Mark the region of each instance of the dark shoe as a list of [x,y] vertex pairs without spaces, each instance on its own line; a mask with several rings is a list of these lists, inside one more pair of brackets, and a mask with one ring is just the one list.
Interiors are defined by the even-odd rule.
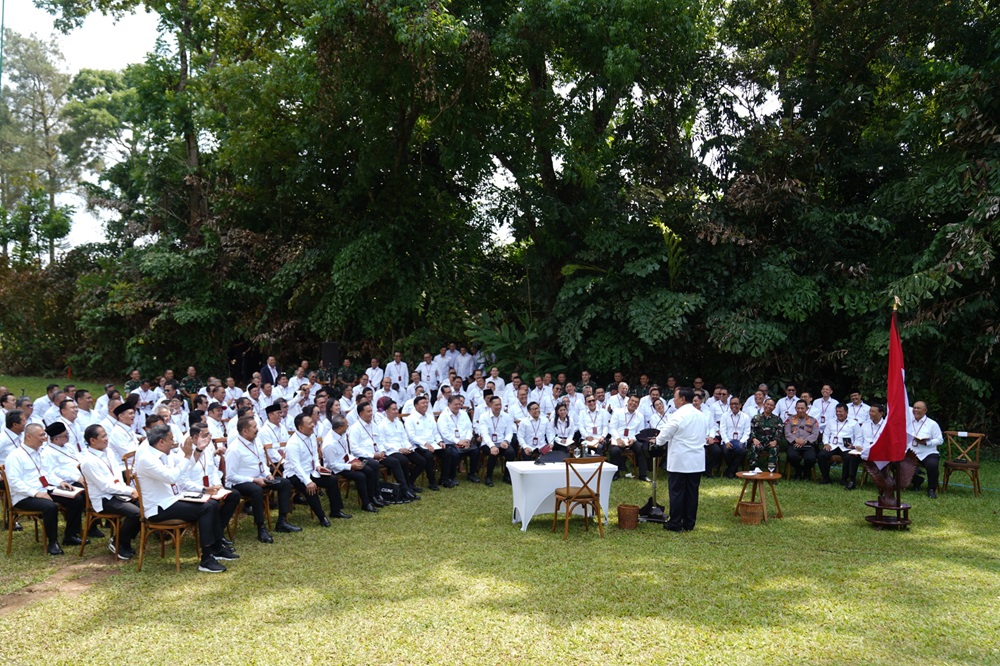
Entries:
[[61,555],[65,554],[57,542],[53,541],[48,544],[47,553],[53,556]]
[[402,496],[406,499],[410,501],[416,501],[421,499],[419,496],[411,491],[408,491]]
[[213,557],[218,560],[231,561],[239,559],[239,555],[235,551],[230,548],[221,547],[216,549],[216,552]]
[[202,572],[213,573],[220,573],[226,571],[226,567],[219,563],[216,558],[208,554],[207,556],[203,557],[199,565],[198,570]]
[[924,478],[921,476],[916,476],[913,480],[911,487],[912,490],[919,490],[924,482]]
[[853,491],[856,487],[856,486],[855,482],[851,481],[853,482],[848,482],[845,487],[845,489],[849,491]]
[[828,485],[832,483],[832,482],[829,478],[825,478],[820,481],[820,485]]
[[418,494],[423,492],[423,488],[411,485],[410,490],[413,492]]
[[468,476],[468,480],[473,483],[479,483],[482,481],[481,480],[477,475],[473,474],[469,474]]
[[275,526],[275,532],[288,533],[301,532],[303,529],[290,523],[286,519],[282,518],[278,520]]
[[505,483],[509,485],[513,484],[509,475],[505,475],[503,478],[503,483]]
[[78,536],[74,535],[64,537],[63,541],[63,545],[78,546],[82,544],[83,540]]
[[936,490],[934,489],[928,489],[927,494],[930,499],[936,499],[937,497]]
[[223,536],[220,540],[222,546],[228,548],[232,548],[234,547],[234,543],[228,539],[224,537]]
[[[652,481],[646,476],[644,476],[637,479],[640,481],[646,482],[648,483]],[[711,474],[706,474],[707,478],[712,478]]]
[[485,486],[489,487],[493,487],[494,483],[492,477],[487,477],[484,482]]
[[14,530],[15,532],[19,532],[23,530],[23,528],[21,524],[17,521],[15,521],[14,526]]
[[678,532],[676,533],[682,532],[682,528],[680,527],[673,527],[668,525],[670,524],[666,523],[663,523],[663,529],[673,532]]
[[367,503],[363,508],[364,512],[374,513],[378,513],[378,509],[371,503]]
[[331,526],[331,522],[329,518],[325,516],[319,518],[318,523],[323,527],[329,527]]
[[445,488],[450,488],[454,487],[452,482],[448,479],[443,479],[440,484],[442,486]]
[[92,525],[87,535],[88,537],[97,538],[104,538],[105,534],[99,529],[96,523]]
[[273,538],[269,532],[266,527],[259,527],[258,530],[258,537],[257,537],[260,542],[269,544],[273,543]]
[[129,547],[123,547],[117,554],[117,559],[123,561],[127,561],[131,559],[135,554],[134,550]]
[[382,508],[389,505],[380,497],[377,496],[373,498],[371,503],[377,507]]
[[332,513],[331,516],[336,519],[349,519],[353,517],[349,514],[348,514],[341,510]]
[[306,505],[307,501],[304,496],[300,494],[296,494],[293,499],[294,504],[302,505]]
[[435,484],[431,484],[427,487],[432,491],[439,491],[440,489],[439,485]]
[[620,476],[620,472],[615,472],[612,479],[613,481],[618,480],[619,480]]

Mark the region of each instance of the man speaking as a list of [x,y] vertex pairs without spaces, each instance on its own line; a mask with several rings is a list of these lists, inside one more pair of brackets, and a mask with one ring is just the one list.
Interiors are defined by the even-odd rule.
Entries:
[[706,426],[704,417],[700,411],[693,406],[694,394],[692,388],[676,388],[674,395],[675,410],[658,436],[656,442],[659,446],[668,444],[667,463],[669,498],[669,520],[664,523],[664,529],[676,532],[693,530],[696,522],[700,479],[705,469]]

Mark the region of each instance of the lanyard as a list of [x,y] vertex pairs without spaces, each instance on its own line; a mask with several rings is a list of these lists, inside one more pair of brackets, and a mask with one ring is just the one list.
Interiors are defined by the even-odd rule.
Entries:
[[[914,439],[918,439],[917,435],[918,436],[922,430],[922,429],[927,422],[927,418],[924,417],[919,424],[919,426],[915,432],[913,436]],[[915,420],[914,422],[915,426],[917,423]]]
[[848,421],[846,420],[842,422],[840,421],[837,422],[837,428],[836,432],[834,436],[834,440],[838,442],[840,433],[845,426],[847,425]]
[[735,435],[738,431],[738,429],[740,418],[739,420],[739,415],[735,415],[731,414],[730,416],[733,427],[733,431]]
[[558,419],[556,423],[559,428],[561,436],[565,438],[567,434],[569,424],[568,419],[565,421],[559,421]]
[[[31,451],[27,447],[21,446],[22,450],[28,455],[29,459],[35,467],[41,479],[42,475],[42,471],[40,465],[36,463]],[[35,453],[39,455],[40,460],[40,454],[36,451]]]
[[240,437],[239,438],[241,442],[247,450],[251,452],[258,463],[259,470],[262,475],[264,472],[264,465],[259,456],[255,448],[250,445],[244,438]]
[[886,419],[883,419],[878,426],[878,428],[876,431],[874,422],[871,423],[872,429],[872,437],[871,442],[874,443],[878,438],[886,422]]

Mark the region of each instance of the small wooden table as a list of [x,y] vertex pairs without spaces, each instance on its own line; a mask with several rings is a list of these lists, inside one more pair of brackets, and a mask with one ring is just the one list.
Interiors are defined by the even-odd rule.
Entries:
[[770,487],[777,510],[776,518],[782,518],[782,511],[775,490],[774,483],[782,478],[781,474],[774,472],[764,472],[753,474],[746,472],[737,472],[736,476],[744,481],[740,496],[733,516],[740,516],[740,504],[743,500],[747,486],[752,483],[751,499],[748,504],[761,504],[763,515],[763,521],[768,521],[765,490],[759,486],[766,481]]

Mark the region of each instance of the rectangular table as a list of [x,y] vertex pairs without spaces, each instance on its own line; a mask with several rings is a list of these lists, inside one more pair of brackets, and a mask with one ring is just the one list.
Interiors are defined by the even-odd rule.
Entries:
[[[531,518],[538,514],[553,514],[555,507],[554,489],[566,486],[566,465],[562,462],[538,465],[530,461],[508,462],[506,468],[510,473],[513,492],[513,523],[522,523],[521,531],[526,531]],[[603,467],[599,491],[601,508],[606,523],[612,478],[617,470],[615,465],[605,462]],[[597,467],[596,463],[577,467],[585,479]],[[578,506],[573,509],[574,514],[584,515],[582,508]],[[571,471],[571,484],[576,485],[580,483]]]

